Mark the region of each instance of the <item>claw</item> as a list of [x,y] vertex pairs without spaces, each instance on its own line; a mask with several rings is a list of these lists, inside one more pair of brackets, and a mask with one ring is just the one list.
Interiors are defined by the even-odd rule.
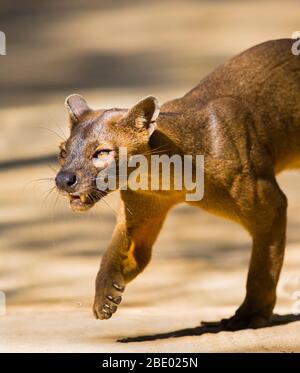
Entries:
[[107,295],[107,299],[114,303],[118,305],[119,304],[121,303],[122,299],[122,297],[120,296],[113,298],[113,297],[109,295],[108,297]]
[[125,290],[125,286],[120,285],[115,283],[113,283],[113,285],[118,291],[123,292]]
[[108,304],[103,305],[108,308],[111,313],[115,313],[117,309],[117,306],[112,306]]
[[113,299],[113,301],[115,304],[120,304],[122,300],[122,297],[120,296],[116,297]]
[[103,307],[102,311],[105,315],[106,320],[107,319],[111,317],[112,315],[112,313],[104,308]]

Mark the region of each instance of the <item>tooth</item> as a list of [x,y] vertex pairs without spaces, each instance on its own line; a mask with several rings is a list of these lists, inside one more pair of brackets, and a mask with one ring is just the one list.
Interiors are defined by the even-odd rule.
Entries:
[[81,202],[84,203],[86,202],[86,196],[83,194],[81,194],[80,197]]

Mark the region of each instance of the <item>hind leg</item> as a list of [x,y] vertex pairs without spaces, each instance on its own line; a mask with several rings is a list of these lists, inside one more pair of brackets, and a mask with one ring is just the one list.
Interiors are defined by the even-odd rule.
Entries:
[[[233,317],[222,321],[222,325],[229,330],[235,330],[245,328],[255,328],[267,325],[270,320],[276,300],[276,288],[280,273],[283,261],[285,245],[286,221],[287,200],[285,196],[278,186],[275,180],[269,180],[261,179],[251,183],[254,189],[249,188],[244,190],[244,198],[241,210],[241,221],[251,234],[253,241],[252,253],[251,257],[246,289],[246,298]],[[247,195],[252,197],[247,200]]]

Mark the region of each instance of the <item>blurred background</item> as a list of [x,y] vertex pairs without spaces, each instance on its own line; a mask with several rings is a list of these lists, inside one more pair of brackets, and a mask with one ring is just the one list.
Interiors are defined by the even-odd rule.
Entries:
[[[0,156],[0,288],[7,296],[7,315],[0,318],[1,328],[0,349],[13,351],[62,349],[96,351],[103,349],[114,350],[116,338],[173,330],[196,325],[203,319],[216,319],[231,315],[242,300],[250,250],[250,238],[237,226],[186,206],[179,206],[171,212],[154,250],[153,261],[143,274],[128,287],[124,303],[113,320],[103,324],[92,320],[90,308],[93,300],[94,280],[102,254],[108,244],[114,224],[117,193],[111,195],[86,214],[73,214],[68,205],[53,189],[58,145],[68,134],[64,98],[71,93],[83,94],[92,108],[129,107],[146,95],[155,95],[161,103],[184,94],[217,66],[241,51],[266,40],[289,37],[300,28],[299,0],[221,1],[174,0],[156,1],[119,0],[111,1],[82,0],[24,1],[16,3],[0,0],[0,30],[5,32],[7,40],[7,56],[0,56],[0,115],[1,121]],[[280,183],[289,197],[289,219],[287,255],[279,290],[278,311],[289,314],[293,305],[293,293],[300,289],[300,217],[299,174],[295,172],[280,176]],[[235,350],[233,341],[220,336],[209,348],[205,339],[197,343],[195,349]],[[179,340],[163,339],[163,345],[150,345],[154,348],[175,349],[191,350],[194,342],[179,347]],[[269,341],[266,348],[276,350],[276,344],[285,343],[285,349],[293,349],[294,343],[283,339],[289,334],[285,332]],[[266,342],[246,338],[238,344],[248,351]],[[70,337],[74,330],[82,343]]]

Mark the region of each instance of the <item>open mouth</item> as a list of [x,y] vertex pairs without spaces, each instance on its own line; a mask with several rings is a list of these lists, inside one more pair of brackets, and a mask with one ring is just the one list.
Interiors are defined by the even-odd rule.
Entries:
[[100,198],[91,194],[77,193],[71,193],[67,196],[69,196],[70,204],[73,210],[78,211],[84,211],[92,207]]

